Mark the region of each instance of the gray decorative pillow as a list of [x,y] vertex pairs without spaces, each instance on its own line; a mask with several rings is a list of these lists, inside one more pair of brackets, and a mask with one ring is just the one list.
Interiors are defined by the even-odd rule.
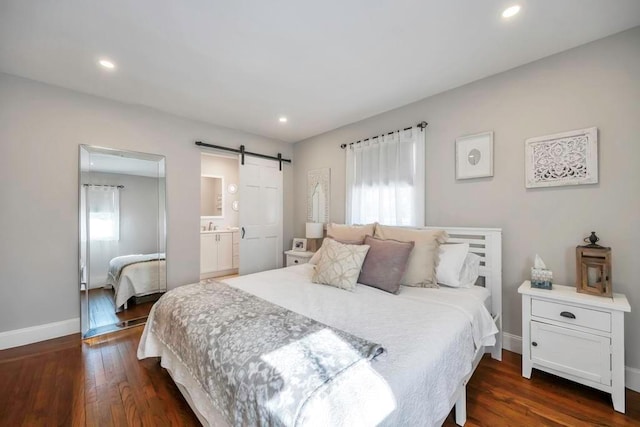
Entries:
[[331,239],[327,239],[323,244],[323,251],[312,278],[312,282],[328,285],[351,291],[355,290],[356,285],[361,269],[363,263],[369,249],[369,245],[353,245],[343,244]]
[[415,244],[414,242],[402,242],[394,240],[385,240],[367,236],[363,244],[370,246],[359,277],[358,282],[359,283],[380,289],[394,294],[398,292],[400,286],[400,282],[405,272],[407,262]]

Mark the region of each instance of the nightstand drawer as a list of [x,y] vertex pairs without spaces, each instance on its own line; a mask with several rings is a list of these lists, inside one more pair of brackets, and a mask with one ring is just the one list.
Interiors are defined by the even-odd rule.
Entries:
[[288,255],[287,258],[287,266],[297,265],[300,264],[304,264],[308,262],[309,258],[292,256],[293,255]]
[[611,332],[611,314],[607,312],[603,312],[595,310],[573,306],[573,305],[558,303],[536,299],[532,299],[531,304],[531,315],[537,317],[588,328],[606,332]]

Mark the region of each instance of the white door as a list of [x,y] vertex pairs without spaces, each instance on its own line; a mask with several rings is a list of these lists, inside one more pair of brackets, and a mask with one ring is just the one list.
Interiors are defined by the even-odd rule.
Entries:
[[249,156],[245,156],[245,164],[239,166],[239,183],[240,257],[239,273],[243,275],[282,267],[283,213],[283,175],[278,162]]

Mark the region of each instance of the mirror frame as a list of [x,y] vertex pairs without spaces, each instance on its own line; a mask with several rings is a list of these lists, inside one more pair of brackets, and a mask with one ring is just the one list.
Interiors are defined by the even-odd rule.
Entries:
[[[77,291],[81,293],[79,302],[80,314],[80,331],[82,338],[86,339],[113,332],[138,326],[145,323],[147,317],[136,319],[129,321],[125,320],[114,324],[112,329],[96,333],[92,333],[89,316],[89,296],[88,287],[89,283],[85,284],[86,291],[84,297],[81,292],[83,275],[81,256],[83,244],[88,246],[88,241],[82,242],[82,227],[80,211],[83,188],[83,174],[91,170],[83,170],[83,159],[88,155],[98,153],[158,162],[158,166],[159,196],[162,187],[164,194],[162,202],[158,199],[158,212],[164,211],[163,217],[164,221],[158,227],[158,251],[162,249],[165,254],[165,264],[167,259],[168,237],[167,180],[167,164],[165,155],[110,148],[86,144],[78,144],[78,189],[77,208],[78,216],[77,220],[78,226],[78,249],[77,258],[78,264]],[[161,246],[160,237],[161,232],[164,236],[164,242]],[[167,268],[165,270],[165,281],[168,285]],[[86,269],[86,275],[90,274],[90,267]],[[91,253],[87,251],[87,258]],[[169,291],[167,286],[164,292]],[[102,326],[94,329],[103,329]],[[85,300],[83,305],[83,297]]]
[[[210,216],[205,216],[201,215],[201,220],[215,220],[224,219],[225,215],[224,216],[225,210],[225,202],[226,198],[225,195],[226,189],[224,176],[207,174],[201,174],[201,178],[216,178],[221,179],[221,195],[222,197],[221,204],[222,202],[221,215],[219,216],[214,215]],[[200,190],[202,193],[202,184]]]

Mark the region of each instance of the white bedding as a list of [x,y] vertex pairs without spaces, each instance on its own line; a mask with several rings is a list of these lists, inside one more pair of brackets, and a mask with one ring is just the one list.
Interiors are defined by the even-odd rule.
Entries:
[[[309,413],[326,415],[324,419],[316,419],[308,425],[338,424],[349,425],[440,425],[446,417],[456,398],[455,393],[463,378],[471,372],[475,349],[480,346],[494,344],[497,330],[483,302],[488,291],[472,289],[430,289],[402,287],[398,296],[374,288],[358,285],[354,293],[310,282],[313,266],[305,264],[226,280],[230,284],[279,305],[355,335],[383,345],[386,352],[354,375],[361,375],[356,382],[345,378],[341,387],[333,387],[331,408],[316,408]],[[176,356],[169,352],[145,329],[137,357],[162,356],[162,366],[166,367],[176,381],[187,389],[192,404],[211,425],[220,425],[220,420],[206,397]]]
[[110,280],[111,285],[114,287],[115,297],[115,304],[117,308],[123,306],[131,296],[142,296],[160,292],[166,290],[166,260],[160,260],[158,261],[150,261],[131,264],[124,267],[118,280]]

